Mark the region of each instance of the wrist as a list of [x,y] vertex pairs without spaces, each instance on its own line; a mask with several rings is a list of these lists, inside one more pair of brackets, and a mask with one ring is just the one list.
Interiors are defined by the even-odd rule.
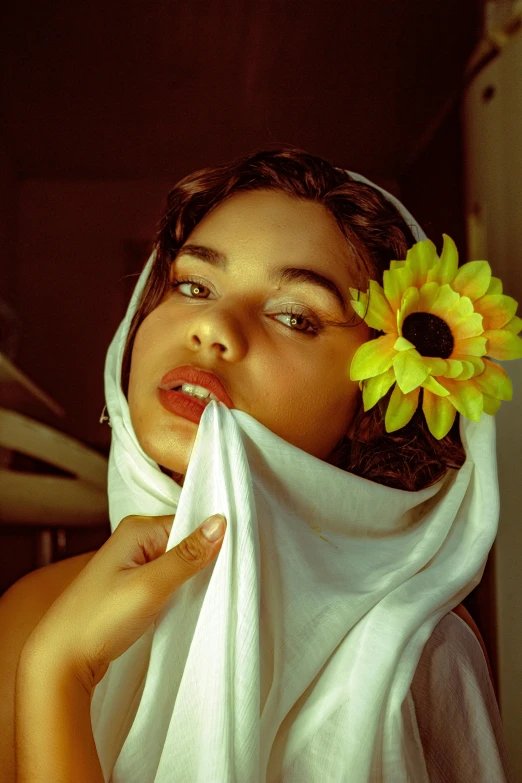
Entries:
[[22,650],[16,676],[15,717],[15,737],[17,772],[17,780],[21,783],[54,783],[58,780],[73,780],[77,783],[102,783],[103,777],[92,733],[90,714],[90,693],[82,679],[78,677],[76,668],[65,656],[53,655],[52,650],[42,649],[33,643]]
[[72,653],[65,650],[54,640],[46,637],[43,633],[38,632],[38,627],[27,639],[20,653],[17,672],[17,676],[36,683],[40,683],[42,687],[53,687],[58,683],[75,683],[81,686],[90,697],[93,687],[91,686],[89,676]]

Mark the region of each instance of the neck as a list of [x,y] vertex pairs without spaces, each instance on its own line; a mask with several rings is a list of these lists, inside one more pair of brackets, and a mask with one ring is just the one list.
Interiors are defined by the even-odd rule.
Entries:
[[185,475],[181,473],[177,473],[161,465],[159,465],[161,471],[166,475],[172,478],[176,483],[182,487],[184,482]]

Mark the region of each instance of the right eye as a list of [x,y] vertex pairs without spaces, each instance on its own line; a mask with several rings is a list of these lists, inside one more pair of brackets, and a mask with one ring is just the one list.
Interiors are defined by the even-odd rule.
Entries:
[[[202,282],[192,278],[178,278],[170,282],[170,286],[172,290],[178,291],[179,287],[183,284],[190,284],[198,286],[200,288],[208,288]],[[183,294],[180,295],[190,298],[200,298],[198,297],[193,297],[188,294]]]

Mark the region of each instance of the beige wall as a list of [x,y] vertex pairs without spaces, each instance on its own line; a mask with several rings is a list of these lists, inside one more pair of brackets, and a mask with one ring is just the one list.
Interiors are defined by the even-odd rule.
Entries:
[[[495,275],[502,279],[505,293],[519,301],[518,315],[522,315],[522,158],[522,35],[505,46],[500,56],[489,64],[477,77],[468,92],[464,106],[467,169],[466,186],[467,224],[471,258],[489,260]],[[506,739],[516,779],[522,781],[522,753],[520,747],[520,727],[522,723],[522,581],[521,577],[522,543],[521,506],[522,490],[522,359],[501,363],[513,380],[514,396],[512,401],[502,403],[497,415],[497,449],[501,508],[498,534],[495,545],[495,586],[497,597],[497,633],[499,694]]]

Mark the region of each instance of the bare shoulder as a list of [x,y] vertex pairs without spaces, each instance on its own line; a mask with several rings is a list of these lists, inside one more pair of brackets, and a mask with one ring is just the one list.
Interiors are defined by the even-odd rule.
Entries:
[[[43,609],[42,616],[54,601],[75,578],[98,550],[93,550],[88,552],[56,562],[30,572],[13,584],[0,599],[0,612],[7,603],[19,610],[29,610],[30,614],[38,614]],[[28,608],[32,606],[32,611]]]
[[95,550],[54,563],[30,572],[13,584],[0,598],[0,626],[3,631],[3,641],[0,647],[0,706],[5,684],[4,676],[8,672],[14,675],[20,652],[28,637],[55,600],[75,578],[95,554]]
[[14,695],[16,671],[21,651],[27,639],[51,605],[80,572],[95,554],[96,550],[66,559],[32,571],[13,584],[0,598],[0,628],[2,628],[2,643],[0,647],[0,766],[3,782],[10,783],[15,781],[14,756]]

